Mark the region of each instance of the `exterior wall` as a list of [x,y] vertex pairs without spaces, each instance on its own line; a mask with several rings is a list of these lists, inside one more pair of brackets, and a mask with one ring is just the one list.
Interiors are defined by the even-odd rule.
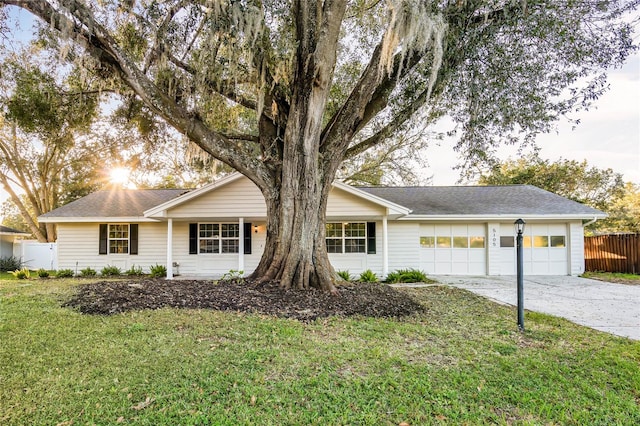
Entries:
[[266,217],[266,206],[262,194],[256,186],[249,180],[245,178],[241,178],[230,183],[169,210],[167,216],[178,219],[205,218],[237,218],[240,214],[245,217]]
[[[340,189],[334,187],[330,192],[327,204],[327,217],[351,218],[356,222],[364,218],[374,216],[379,217],[385,214],[385,208],[370,202]],[[382,228],[380,222],[380,233]]]
[[14,237],[4,236],[0,236],[0,258],[4,258],[13,256],[13,241]]
[[581,221],[568,223],[569,254],[568,252],[570,275],[579,275],[585,272],[584,240],[584,229]]
[[418,222],[396,222],[390,221],[388,224],[388,238],[389,254],[388,258],[389,266],[389,273],[398,269],[411,268],[419,268],[420,262],[420,245],[419,241],[420,225]]
[[[264,246],[266,238],[266,227],[264,222],[252,222],[252,232],[251,243],[252,247],[251,254],[189,254],[189,222],[173,222],[173,251],[172,253],[173,261],[180,266],[174,268],[174,274],[179,274],[182,276],[198,276],[217,277],[229,272],[231,270],[243,270],[245,275],[250,274],[257,266],[264,250]],[[244,267],[240,269],[240,256],[243,256]],[[254,225],[258,225],[258,234],[253,231]],[[166,229],[167,224],[163,224]]]
[[58,269],[71,269],[78,272],[83,269],[89,267],[99,272],[105,266],[116,266],[124,271],[134,266],[141,267],[145,273],[149,271],[150,266],[158,264],[162,265],[166,264],[166,233],[167,227],[166,223],[139,223],[138,240],[139,248],[138,255],[118,254],[110,254],[102,255],[98,254],[99,246],[99,223],[59,223],[58,228]]
[[501,262],[500,233],[501,227],[500,223],[494,222],[489,222],[487,225],[487,275],[501,275]]

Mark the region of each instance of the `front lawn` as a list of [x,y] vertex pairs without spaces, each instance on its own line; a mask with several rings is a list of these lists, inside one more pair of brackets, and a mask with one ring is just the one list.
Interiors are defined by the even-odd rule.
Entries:
[[640,343],[588,329],[554,317],[527,312],[525,335],[516,332],[515,308],[498,305],[462,290],[445,287],[405,289],[425,306],[427,312],[403,319],[331,318],[305,323],[259,315],[200,310],[165,309],[127,312],[111,316],[85,315],[61,306],[81,281],[73,280],[0,280],[0,423],[4,425],[139,424],[319,425],[478,424],[640,424]]
[[599,280],[607,282],[618,283],[622,284],[635,285],[640,285],[640,275],[636,274],[617,273],[605,272],[585,272],[581,277]]

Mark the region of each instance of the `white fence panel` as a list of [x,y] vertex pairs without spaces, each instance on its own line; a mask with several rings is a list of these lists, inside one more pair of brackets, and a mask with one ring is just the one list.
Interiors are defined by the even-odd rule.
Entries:
[[57,256],[57,243],[41,243],[31,240],[18,240],[14,245],[14,256],[22,259],[24,266],[32,270],[36,270],[41,268],[49,270],[57,270],[58,265]]

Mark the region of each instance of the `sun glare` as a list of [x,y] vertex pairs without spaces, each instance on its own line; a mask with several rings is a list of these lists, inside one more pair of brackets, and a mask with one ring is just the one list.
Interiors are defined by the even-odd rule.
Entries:
[[135,185],[129,181],[130,171],[129,169],[121,167],[118,167],[111,169],[110,174],[110,180],[109,178],[110,183],[116,185],[121,186],[128,189],[136,189]]

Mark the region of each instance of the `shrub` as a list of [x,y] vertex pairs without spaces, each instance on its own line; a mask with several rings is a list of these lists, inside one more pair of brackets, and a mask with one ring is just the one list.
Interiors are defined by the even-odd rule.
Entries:
[[103,276],[116,276],[121,275],[121,269],[115,266],[107,265],[103,267],[100,273]]
[[89,267],[82,269],[80,272],[80,276],[85,277],[92,277],[96,275],[96,270],[95,270],[90,267]]
[[157,264],[150,267],[150,276],[153,278],[159,278],[166,277],[166,275],[167,271],[165,266]]
[[23,268],[23,264],[22,259],[12,256],[6,257],[0,257],[0,271],[6,272],[11,271],[19,270]]
[[73,277],[74,275],[74,271],[71,269],[61,269],[63,270],[58,270],[56,274],[56,277],[61,278],[66,278]]
[[359,279],[360,282],[366,282],[370,283],[379,282],[379,279],[376,274],[369,269],[360,274]]
[[143,272],[142,267],[133,265],[124,273],[128,276],[139,276],[143,275]]
[[221,276],[220,281],[224,281],[238,283],[243,283],[244,281],[244,271],[242,270],[231,270]]
[[48,278],[50,275],[49,271],[46,270],[42,268],[40,268],[39,270],[38,268],[37,274],[39,278]]
[[26,268],[21,268],[23,269],[18,269],[14,271],[10,271],[10,275],[11,274],[18,279],[29,279],[30,277],[30,271]]
[[428,278],[424,272],[419,270],[413,269],[401,269],[388,274],[385,280],[386,283],[405,283],[428,282],[434,282]]
[[349,272],[350,271],[337,271],[337,275],[341,278],[346,281],[352,281],[353,278]]

